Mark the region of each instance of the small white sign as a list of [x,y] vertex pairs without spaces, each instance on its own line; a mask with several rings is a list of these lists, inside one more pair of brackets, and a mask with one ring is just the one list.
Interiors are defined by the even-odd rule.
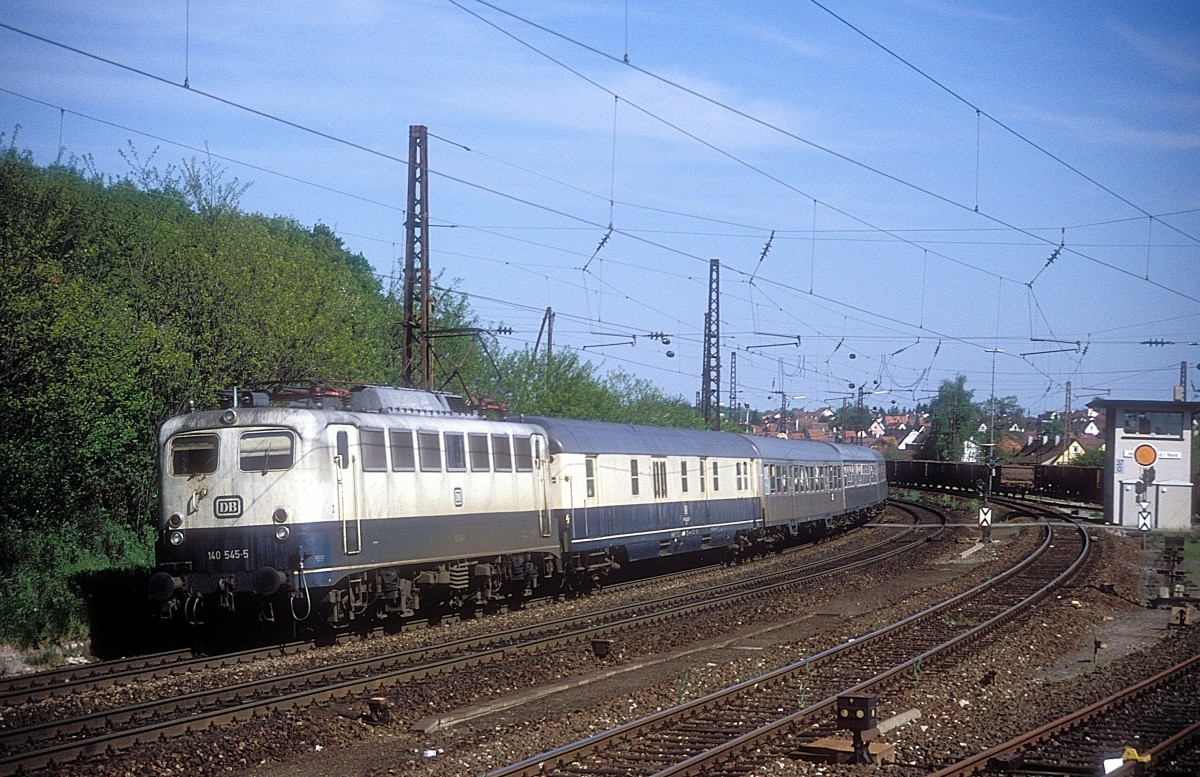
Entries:
[[992,508],[988,507],[981,507],[979,510],[979,525],[982,527],[987,527],[991,525],[992,515]]
[[1151,527],[1150,525],[1151,519],[1151,513],[1145,509],[1138,512],[1138,528],[1142,531],[1149,531]]

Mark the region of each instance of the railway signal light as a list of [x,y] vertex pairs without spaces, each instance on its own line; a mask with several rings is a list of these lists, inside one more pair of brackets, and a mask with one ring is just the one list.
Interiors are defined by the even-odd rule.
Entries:
[[837,727],[852,730],[856,764],[870,764],[870,754],[865,740],[874,736],[864,736],[865,732],[873,732],[876,728],[876,706],[877,698],[874,694],[862,695],[843,694],[836,697]]

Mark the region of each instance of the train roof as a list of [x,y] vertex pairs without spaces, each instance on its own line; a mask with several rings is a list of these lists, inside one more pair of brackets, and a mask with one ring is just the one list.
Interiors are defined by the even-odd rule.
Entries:
[[839,451],[841,458],[845,461],[859,461],[878,462],[883,459],[882,454],[870,447],[861,445],[856,445],[841,443],[828,443]]
[[762,436],[743,435],[755,448],[764,459],[771,459],[791,461],[807,461],[822,462],[841,461],[842,458],[833,444],[822,442],[786,439]]
[[752,445],[742,435],[701,430],[543,417],[521,417],[522,422],[538,425],[546,430],[551,453],[620,454],[635,454],[659,456],[711,456],[735,458],[753,458],[757,455]]

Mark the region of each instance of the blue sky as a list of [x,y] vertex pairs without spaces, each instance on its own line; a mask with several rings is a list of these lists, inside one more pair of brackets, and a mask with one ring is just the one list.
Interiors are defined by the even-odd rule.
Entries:
[[907,405],[935,393],[941,381],[963,372],[977,399],[1014,395],[1031,411],[1062,408],[1069,380],[1075,407],[1097,395],[1170,399],[1183,361],[1200,387],[1200,14],[1190,2],[714,2],[459,0],[258,3],[198,2],[49,3],[2,0],[0,26],[0,132],[46,164],[61,153],[85,156],[103,174],[127,175],[129,144],[160,167],[211,152],[231,177],[250,183],[243,208],[329,226],[386,277],[403,263],[408,126],[429,127],[430,264],[443,281],[467,295],[483,322],[515,328],[500,340],[509,349],[534,343],[546,306],[556,310],[554,347],[578,349],[603,370],[622,368],[690,400],[699,389],[709,259],[721,260],[721,402],[730,397],[729,355],[736,351],[738,400],[759,408],[839,404],[852,385],[880,392],[870,403]]

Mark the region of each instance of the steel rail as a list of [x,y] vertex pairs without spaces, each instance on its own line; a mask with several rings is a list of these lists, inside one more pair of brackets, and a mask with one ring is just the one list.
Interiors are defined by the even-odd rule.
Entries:
[[[1014,581],[1024,572],[1030,570],[1053,545],[1053,527],[1043,527],[1044,539],[1038,550],[1007,572],[935,606],[849,643],[822,652],[802,661],[708,695],[533,757],[491,773],[489,777],[544,774],[626,741],[636,741],[649,732],[663,730],[676,722],[696,720],[702,712],[719,708],[758,690],[779,685],[802,672],[811,672],[813,667],[849,653],[856,653],[877,642],[914,624],[931,622],[934,617],[1003,583]],[[693,754],[654,774],[658,775],[709,774],[715,763],[756,747],[803,720],[810,720],[835,704],[835,693],[822,700],[764,726],[726,736],[721,743]],[[839,688],[853,692],[876,688],[927,660],[972,642],[986,632],[1014,617],[1047,594],[1050,586],[1041,586],[983,624],[914,655],[867,680]],[[1089,547],[1087,533],[1076,528],[1082,546],[1066,569],[1058,569],[1053,586],[1075,574],[1086,558]],[[580,764],[580,771],[589,772],[592,766]]]
[[[63,721],[56,721],[0,732],[0,749],[10,751],[0,756],[0,775],[68,762],[84,755],[124,748],[132,744],[238,719],[254,711],[263,712],[341,697],[498,660],[518,652],[535,652],[578,640],[610,635],[616,631],[668,620],[746,599],[747,595],[762,596],[792,588],[822,577],[906,552],[913,544],[896,545],[899,538],[931,527],[918,523],[908,526],[898,525],[899,534],[866,547],[792,568],[626,606],[610,608],[477,637],[270,678],[138,704]],[[35,741],[52,743],[22,752],[11,752],[20,744]],[[119,723],[135,723],[133,730],[111,731]],[[294,690],[300,683],[321,683],[320,687]],[[393,668],[397,664],[424,661],[419,664]],[[194,705],[185,713],[179,706],[184,703]],[[194,712],[197,706],[209,706],[209,711]],[[88,739],[71,741],[71,736],[84,736]],[[248,695],[261,695],[259,699],[245,700]]]

